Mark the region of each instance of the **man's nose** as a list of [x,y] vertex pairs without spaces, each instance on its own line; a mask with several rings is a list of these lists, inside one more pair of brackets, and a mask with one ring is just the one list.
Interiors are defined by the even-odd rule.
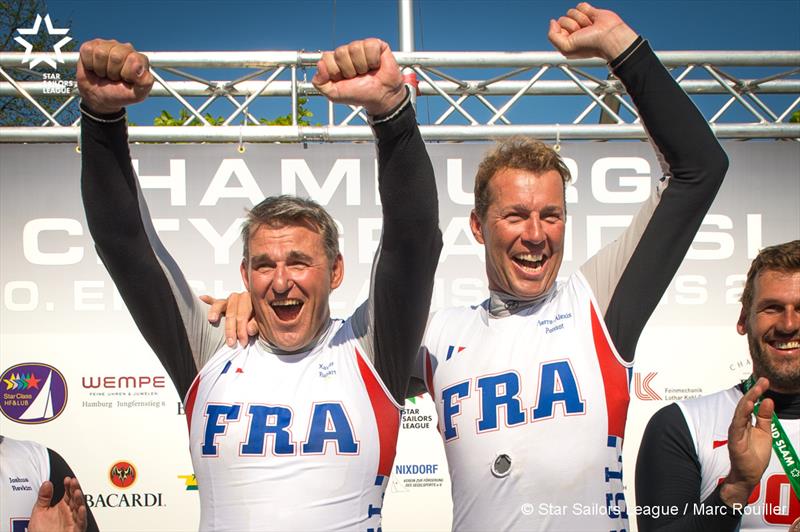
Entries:
[[794,307],[790,306],[782,312],[777,327],[780,331],[789,334],[796,334],[800,329],[800,307]]
[[524,228],[521,237],[525,242],[529,242],[534,244],[538,244],[544,241],[545,235],[540,218],[533,212],[524,222]]
[[272,282],[272,289],[275,293],[282,294],[287,293],[292,287],[294,283],[289,268],[284,264],[278,264],[275,269]]

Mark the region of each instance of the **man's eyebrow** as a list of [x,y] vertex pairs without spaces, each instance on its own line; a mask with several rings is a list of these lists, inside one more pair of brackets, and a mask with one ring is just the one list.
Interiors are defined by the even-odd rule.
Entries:
[[313,257],[301,251],[293,250],[288,253],[287,260],[303,261],[308,262],[314,262]]
[[541,210],[541,213],[548,215],[549,214],[560,214],[564,212],[564,208],[560,205],[557,204],[545,205]]
[[767,307],[771,306],[776,305],[783,307],[789,303],[787,300],[783,300],[778,298],[768,297],[769,298],[759,299],[755,301],[755,305],[759,308]]
[[267,254],[261,254],[250,257],[249,263],[252,264],[260,263],[271,262],[271,260],[268,256]]
[[513,204],[508,205],[503,208],[503,212],[529,212],[530,208],[526,205],[521,203]]
[[[299,250],[293,250],[288,253],[286,260],[289,261],[295,261],[314,262],[313,257]],[[267,254],[263,254],[257,255],[250,258],[250,264],[265,263],[272,263],[276,262]]]

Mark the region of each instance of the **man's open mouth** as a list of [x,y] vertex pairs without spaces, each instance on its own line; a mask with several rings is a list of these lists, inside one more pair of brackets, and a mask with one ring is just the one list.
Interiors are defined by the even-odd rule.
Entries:
[[271,307],[280,321],[292,321],[297,318],[303,306],[303,302],[296,299],[284,299],[273,301],[270,305]]
[[534,273],[540,270],[546,260],[545,255],[525,253],[512,256],[512,260],[518,265],[526,271]]
[[800,339],[793,339],[791,340],[774,340],[768,341],[768,344],[775,349],[781,351],[790,351],[800,349]]

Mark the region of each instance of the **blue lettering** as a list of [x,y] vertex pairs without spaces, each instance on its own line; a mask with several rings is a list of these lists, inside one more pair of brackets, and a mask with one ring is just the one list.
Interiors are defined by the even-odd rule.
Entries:
[[11,518],[11,532],[28,532],[29,519]]
[[[520,385],[518,373],[511,372],[493,376],[479,378],[476,386],[481,389],[481,418],[478,423],[478,431],[495,430],[498,426],[498,408],[505,407],[506,419],[506,425],[511,426],[526,422],[526,416],[518,396]],[[503,387],[504,393],[500,394],[497,392]]]
[[[238,421],[240,410],[240,405],[208,404],[206,407],[206,424],[204,442],[202,446],[202,456],[218,456],[218,448],[214,441],[217,434],[224,434],[227,429],[227,421]],[[224,421],[220,423],[220,417],[224,417]]]
[[337,403],[323,403],[314,405],[308,440],[303,446],[302,453],[323,453],[326,441],[334,441],[340,454],[353,454],[358,452],[358,445],[354,437],[352,428],[341,404]]
[[555,403],[562,402],[567,415],[585,413],[585,403],[581,400],[576,380],[571,367],[567,361],[547,362],[541,366],[538,398],[536,405],[532,410],[533,420],[552,417]]
[[626,519],[628,518],[626,502],[624,497],[624,493],[606,493],[606,506],[609,518],[620,518]]
[[[248,413],[251,417],[247,443],[241,446],[241,454],[246,455],[265,455],[265,439],[268,434],[273,434],[273,454],[278,455],[292,455],[296,452],[294,445],[291,441],[289,429],[292,422],[292,413],[290,409],[280,406],[250,405]],[[268,423],[271,415],[275,423]]]
[[458,399],[453,403],[454,396],[460,399],[469,396],[469,382],[467,381],[447,387],[442,391],[444,422],[445,429],[444,434],[445,440],[450,440],[458,436],[457,431],[453,424],[453,417],[461,413],[461,407]]
[[607,467],[605,469],[605,482],[609,482],[612,479],[622,480],[622,471],[614,471]]
[[407,465],[395,464],[395,473],[404,475],[429,474],[436,474],[438,470],[438,464],[418,464]]

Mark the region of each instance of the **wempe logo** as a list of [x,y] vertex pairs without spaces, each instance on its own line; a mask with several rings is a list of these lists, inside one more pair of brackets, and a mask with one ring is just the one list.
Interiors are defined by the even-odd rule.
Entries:
[[59,416],[65,408],[68,396],[66,382],[62,374],[55,368],[49,365],[40,363],[25,363],[13,366],[4,371],[1,377],[3,394],[0,404],[0,410],[9,419],[16,422],[27,424],[38,424],[50,421]]
[[81,387],[88,392],[89,400],[83,400],[81,406],[85,408],[161,408],[166,406],[166,402],[157,396],[166,388],[166,377],[162,375],[85,375],[81,377]]
[[165,388],[165,376],[83,376],[81,380],[83,389],[126,389]]
[[103,493],[84,493],[87,506],[91,508],[127,508],[150,507],[163,507],[162,492],[134,492],[126,491],[138,480],[138,473],[134,464],[128,461],[118,461],[111,465],[108,475],[110,483],[118,490],[127,490],[122,493],[115,492]]

